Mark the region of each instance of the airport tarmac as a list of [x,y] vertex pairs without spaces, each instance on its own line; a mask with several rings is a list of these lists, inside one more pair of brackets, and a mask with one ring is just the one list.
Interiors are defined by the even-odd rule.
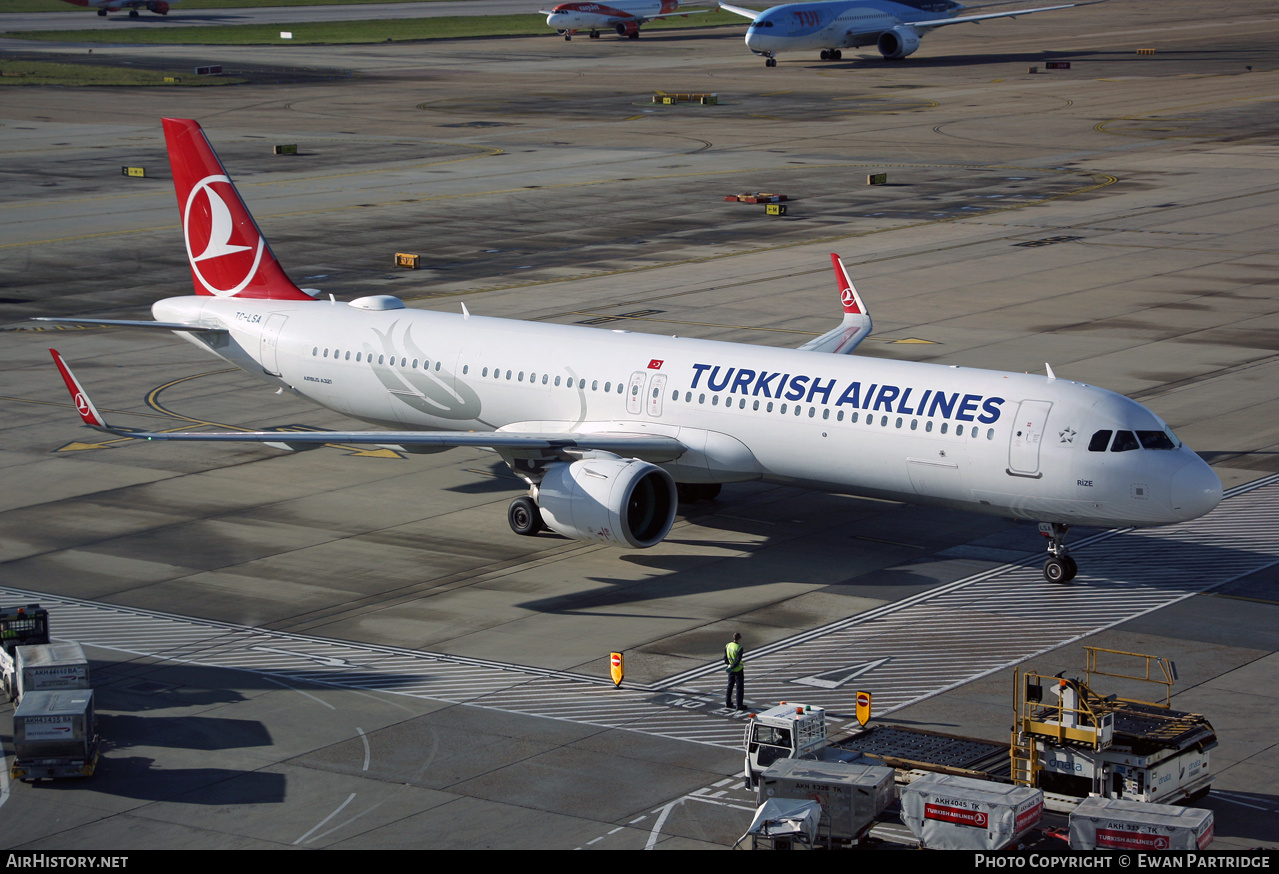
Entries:
[[[1236,522],[1159,537],[1079,531],[1081,576],[1067,594],[1030,582],[1043,547],[1033,524],[745,483],[682,513],[668,541],[642,553],[511,534],[502,517],[518,483],[488,454],[461,450],[412,458],[333,447],[291,456],[263,448],[132,444],[80,429],[45,350],[56,345],[112,420],[127,426],[351,427],[342,417],[278,395],[168,334],[38,328],[32,315],[148,317],[151,301],[190,290],[158,117],[199,118],[292,277],[343,299],[390,292],[424,308],[794,347],[834,325],[839,313],[827,252],[840,252],[877,323],[865,355],[1055,374],[1117,390],[1146,403],[1213,464],[1228,490],[1279,473],[1275,277],[1279,3],[1242,3],[1209,12],[1188,1],[1112,3],[935,33],[904,63],[855,52],[839,63],[785,56],[770,70],[743,48],[739,30],[646,34],[640,41],[522,38],[339,49],[94,47],[95,58],[354,73],[336,81],[176,90],[0,89],[0,316],[4,373],[0,577],[5,604],[34,594],[54,605],[53,632],[91,644],[106,753],[92,781],[0,786],[0,844],[25,849],[275,847],[715,848],[730,846],[750,821],[732,715],[714,712],[720,651],[736,629],[747,643],[747,697],[862,656],[862,642],[817,662],[769,668],[773,652],[801,654],[800,638],[923,603],[939,605],[924,622],[948,632],[907,693],[868,670],[860,678],[893,721],[1005,741],[1011,715],[1011,666],[1025,658],[1044,674],[1081,667],[1081,642],[1172,657],[1181,669],[1173,706],[1206,714],[1217,729],[1214,848],[1276,847],[1276,543],[1273,486],[1239,493],[1212,516]],[[1015,646],[993,664],[966,638],[968,608],[948,606],[940,591],[994,573],[1026,581],[995,608]],[[722,199],[743,190],[787,193],[786,217]],[[718,105],[653,103],[654,93],[716,93]],[[618,691],[605,679],[609,651],[626,652],[627,680]],[[422,270],[393,270],[394,252],[421,253]],[[278,143],[298,143],[299,156],[272,155]]]

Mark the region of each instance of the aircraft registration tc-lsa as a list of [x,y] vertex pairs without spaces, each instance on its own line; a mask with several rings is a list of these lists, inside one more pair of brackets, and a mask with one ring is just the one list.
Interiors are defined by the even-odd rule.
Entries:
[[1159,526],[1197,518],[1216,507],[1223,491],[1215,473],[1149,409],[1112,391],[1048,375],[1013,373],[849,355],[871,330],[871,319],[837,255],[831,258],[845,313],[841,324],[796,350],[485,317],[410,309],[394,296],[370,295],[344,303],[303,292],[284,273],[197,121],[163,120],[195,295],[160,300],[152,306],[154,321],[56,319],[52,321],[165,329],[279,388],[381,429],[372,431],[149,432],[116,427],[105,421],[57,351],[52,353],[85,423],[102,431],[143,440],[256,442],[294,451],[332,443],[378,445],[413,454],[466,446],[492,450],[529,486],[508,508],[508,522],[518,534],[535,535],[545,527],[565,537],[643,549],[660,544],[672,527],[679,501],[714,498],[723,483],[758,481],[966,510],[1038,522],[1049,543],[1045,577],[1068,582],[1078,569],[1064,542],[1069,526]]

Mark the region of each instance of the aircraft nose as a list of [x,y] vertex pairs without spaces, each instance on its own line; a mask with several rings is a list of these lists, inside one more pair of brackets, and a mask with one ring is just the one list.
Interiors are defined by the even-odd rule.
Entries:
[[1210,466],[1199,458],[1195,458],[1184,466],[1175,475],[1172,481],[1171,492],[1173,510],[1181,520],[1191,520],[1204,515],[1217,507],[1222,497],[1222,486],[1220,480]]

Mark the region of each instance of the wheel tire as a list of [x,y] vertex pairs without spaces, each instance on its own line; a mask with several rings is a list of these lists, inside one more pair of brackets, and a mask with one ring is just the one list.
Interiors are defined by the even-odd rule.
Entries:
[[1067,575],[1061,582],[1067,583],[1073,580],[1076,576],[1078,572],[1078,565],[1074,558],[1067,555],[1062,558],[1066,565]]
[[514,500],[508,507],[508,522],[512,530],[516,533],[523,536],[534,536],[542,529],[542,521],[537,505],[532,498],[525,496]]
[[565,33],[564,37],[565,41],[571,41],[571,35]]
[[1063,584],[1069,581],[1068,566],[1062,559],[1054,557],[1048,559],[1043,566],[1044,577],[1048,582],[1056,584]]
[[834,50],[831,54],[833,60],[837,60],[837,61],[842,59],[842,50]]
[[825,61],[830,59],[830,52],[827,50],[821,50],[820,55],[820,60]]

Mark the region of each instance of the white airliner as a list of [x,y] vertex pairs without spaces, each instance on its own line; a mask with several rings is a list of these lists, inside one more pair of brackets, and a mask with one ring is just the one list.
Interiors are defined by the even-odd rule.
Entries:
[[709,9],[690,10],[681,8],[678,0],[612,0],[608,2],[582,2],[575,0],[557,5],[549,10],[544,9],[539,12],[547,15],[547,24],[563,35],[566,41],[571,39],[572,34],[582,30],[589,31],[590,39],[596,39],[602,30],[615,30],[619,36],[638,39],[640,26],[650,21],[669,17],[709,12]]
[[1001,12],[962,14],[966,7],[953,0],[817,0],[813,2],[789,3],[760,12],[720,2],[720,8],[752,20],[744,41],[752,52],[766,56],[766,66],[776,66],[776,54],[783,52],[819,50],[821,60],[840,60],[843,49],[874,45],[885,59],[901,59],[916,51],[924,34],[938,27],[1064,9],[1087,4],[1077,3]]
[[72,5],[96,9],[98,16],[105,17],[110,12],[117,12],[123,9],[129,9],[129,17],[139,17],[139,9],[143,8],[160,15],[167,15],[172,5],[182,1],[180,0],[137,0],[62,0]]
[[342,432],[144,432],[113,427],[104,420],[57,353],[53,353],[85,424],[111,433],[146,440],[247,441],[296,450],[332,443],[378,445],[412,453],[467,446],[494,450],[530,488],[509,506],[508,521],[519,534],[536,534],[543,525],[566,537],[646,549],[663,541],[672,526],[679,500],[715,497],[722,483],[754,480],[963,509],[1038,522],[1049,542],[1045,576],[1067,582],[1077,570],[1063,543],[1069,526],[1155,526],[1196,518],[1218,505],[1222,486],[1213,471],[1146,407],[1110,391],[1055,377],[849,356],[871,329],[871,320],[837,256],[831,255],[846,314],[838,327],[795,350],[474,316],[409,309],[395,297],[377,294],[344,303],[315,299],[288,280],[196,121],[163,120],[196,295],[155,302],[152,323],[67,318],[53,321],[166,329],[279,388],[387,430]]

